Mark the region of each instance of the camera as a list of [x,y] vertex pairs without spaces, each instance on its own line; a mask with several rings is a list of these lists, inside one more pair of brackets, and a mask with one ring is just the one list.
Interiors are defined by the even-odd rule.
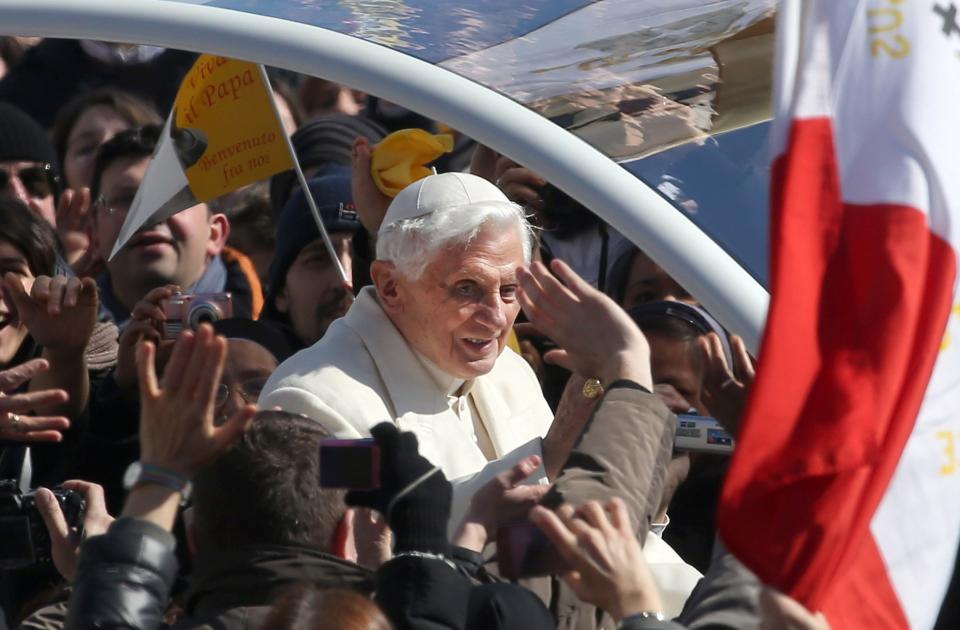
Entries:
[[724,455],[731,455],[735,446],[735,440],[715,418],[691,414],[677,414],[678,425],[675,436],[675,450],[697,453],[706,453]]
[[175,339],[184,329],[195,330],[203,323],[211,323],[232,317],[232,295],[228,293],[200,293],[196,294],[177,294],[168,299],[161,302],[160,306],[164,313],[166,318],[163,324],[164,339]]
[[[19,569],[52,564],[50,537],[38,508],[36,498],[36,490],[28,489],[30,482],[29,450],[23,447],[7,447],[2,457],[4,478],[0,482],[0,570]],[[51,490],[59,503],[69,529],[81,535],[86,506],[83,496],[79,492],[55,486]],[[13,470],[9,467],[10,459],[15,460]],[[8,478],[11,472],[16,473],[16,478]]]
[[362,490],[377,489],[380,485],[380,450],[374,439],[347,439],[325,438],[320,441],[319,455],[320,465],[320,474],[319,483],[322,488],[357,489]]

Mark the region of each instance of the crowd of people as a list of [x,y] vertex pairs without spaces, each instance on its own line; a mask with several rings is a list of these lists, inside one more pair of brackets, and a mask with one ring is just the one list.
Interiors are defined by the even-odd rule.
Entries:
[[[304,191],[290,171],[147,226],[108,257],[149,165],[180,80],[195,56],[148,46],[1,38],[0,91],[0,499],[0,628],[450,629],[825,628],[828,621],[762,584],[717,540],[714,514],[729,457],[677,448],[678,413],[713,418],[734,438],[756,367],[744,344],[627,238],[524,166],[407,109],[329,82],[271,71],[276,100],[310,186]],[[389,133],[410,127],[455,134],[454,149],[432,165],[437,171],[388,197],[371,177],[372,151]],[[230,302],[223,315],[193,326],[183,325],[183,295]],[[312,196],[333,248],[327,247],[307,203]]]

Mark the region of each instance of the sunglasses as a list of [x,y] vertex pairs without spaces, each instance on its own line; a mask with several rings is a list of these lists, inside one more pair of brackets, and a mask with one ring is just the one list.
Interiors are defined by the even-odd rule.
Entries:
[[44,198],[56,194],[59,190],[59,178],[53,171],[52,164],[46,163],[41,165],[24,167],[17,169],[6,167],[0,167],[0,190],[7,189],[14,177],[18,179],[31,197],[38,198]]

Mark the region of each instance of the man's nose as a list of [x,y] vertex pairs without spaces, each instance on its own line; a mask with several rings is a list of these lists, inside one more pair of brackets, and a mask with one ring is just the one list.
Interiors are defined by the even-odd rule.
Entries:
[[503,301],[498,293],[489,295],[482,303],[482,315],[484,322],[494,328],[504,328],[507,323],[507,318],[504,307]]

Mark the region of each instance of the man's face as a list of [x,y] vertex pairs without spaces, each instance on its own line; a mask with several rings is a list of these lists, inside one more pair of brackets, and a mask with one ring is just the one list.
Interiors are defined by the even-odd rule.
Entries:
[[646,334],[651,353],[651,368],[654,385],[669,384],[701,415],[709,415],[701,400],[702,386],[704,375],[704,364],[695,340],[680,340],[660,334]]
[[[351,303],[350,295],[343,283],[327,251],[322,239],[317,239],[302,249],[287,271],[284,287],[276,297],[276,308],[287,315],[296,334],[305,344],[312,344],[322,337],[331,323],[345,314]],[[352,234],[340,232],[329,235],[348,279],[352,272]]]
[[52,179],[43,163],[32,161],[0,161],[0,182],[5,182],[0,190],[1,194],[19,199],[51,225],[56,226],[56,209]]
[[224,420],[228,419],[245,405],[255,403],[268,378],[277,367],[278,363],[274,356],[260,344],[244,339],[228,339],[228,351],[216,404],[220,418]]
[[414,281],[397,274],[396,299],[384,299],[388,314],[411,345],[445,372],[457,378],[470,379],[488,373],[506,344],[506,340],[520,309],[517,299],[517,269],[524,265],[522,242],[517,228],[484,228],[468,246],[454,246],[444,250],[428,265],[421,278]]
[[621,306],[625,309],[641,304],[662,300],[685,301],[692,301],[690,295],[671,277],[645,254],[638,251],[634,257],[627,275],[624,286],[624,292]]
[[[211,229],[211,220],[206,204],[198,204],[136,234],[107,265],[112,278],[130,280],[139,285],[153,285],[176,284],[186,289],[198,280],[205,269],[209,258],[219,253],[220,247],[218,239]],[[100,182],[102,202],[95,209],[97,242],[102,256],[106,259],[110,253],[150,162],[150,158],[122,158],[111,163],[103,172]]]
[[78,188],[91,185],[96,155],[99,147],[121,131],[130,128],[130,124],[112,108],[106,105],[95,105],[84,111],[77,119],[71,130],[67,140],[63,166],[65,181],[69,187]]

